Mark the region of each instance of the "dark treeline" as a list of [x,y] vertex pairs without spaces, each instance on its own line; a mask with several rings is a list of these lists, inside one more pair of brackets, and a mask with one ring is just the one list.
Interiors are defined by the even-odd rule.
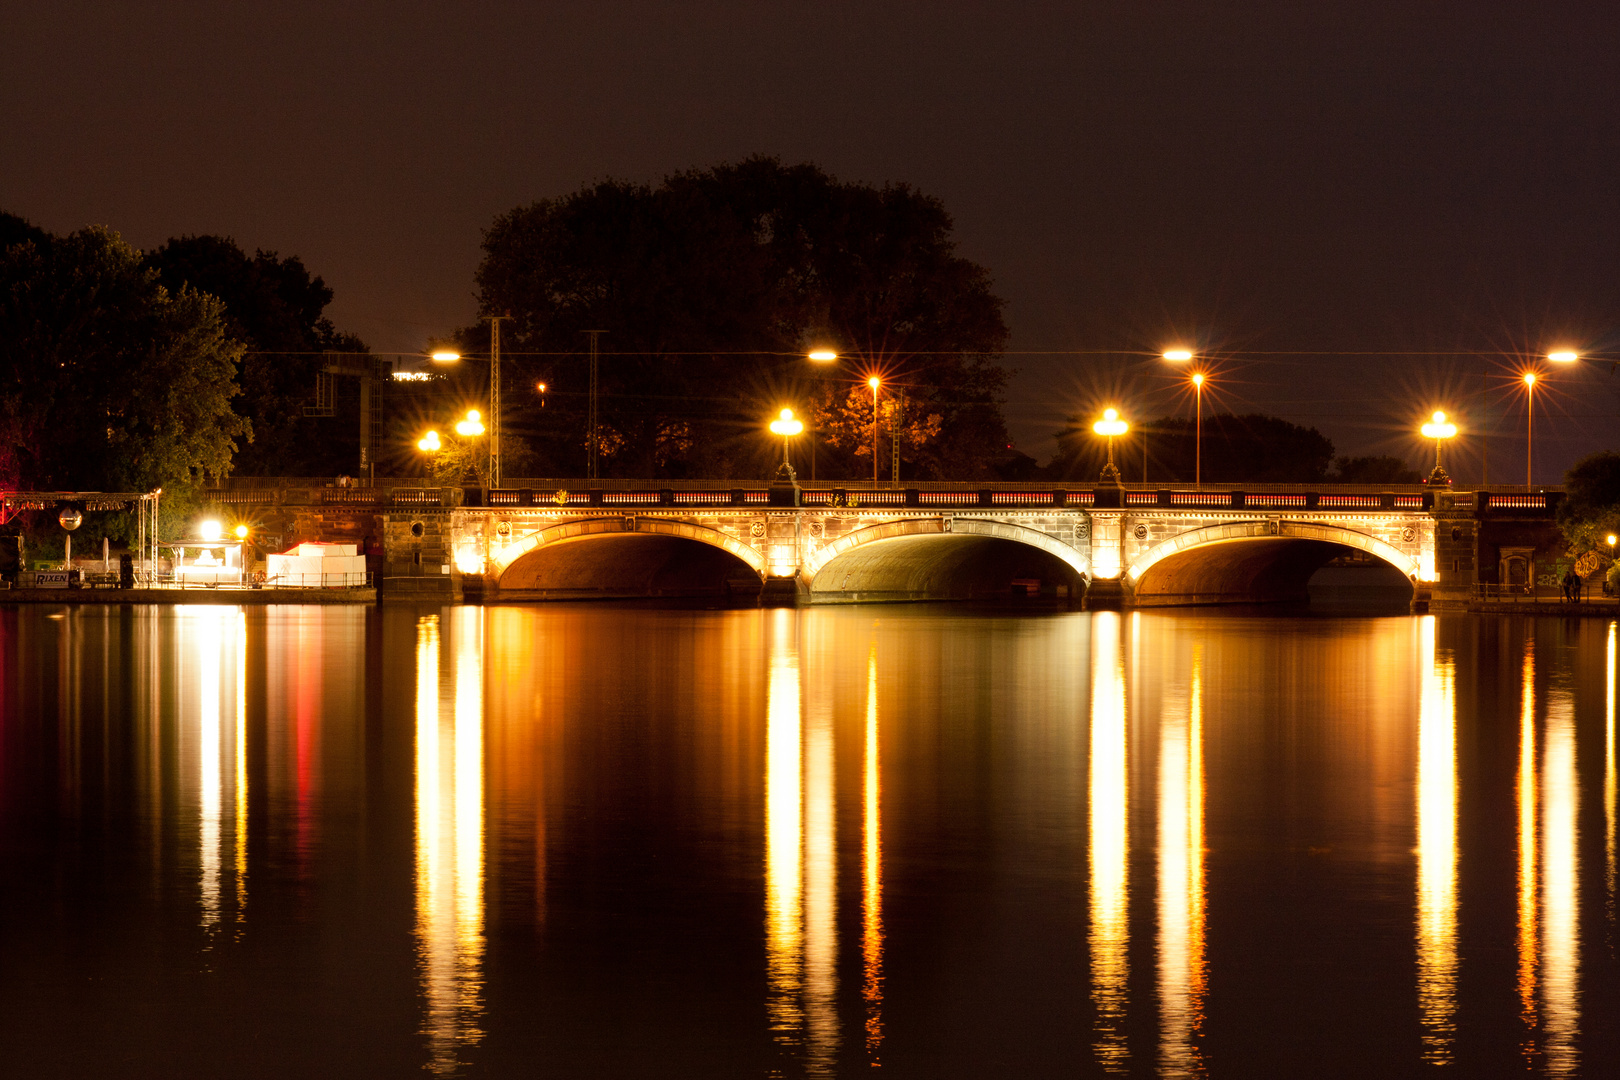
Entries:
[[[1423,476],[1398,457],[1336,457],[1333,442],[1316,430],[1268,415],[1219,413],[1203,417],[1201,478],[1208,483],[1418,483]],[[1126,482],[1142,482],[1145,441],[1147,482],[1188,483],[1194,480],[1198,448],[1195,419],[1189,417],[1165,416],[1138,426],[1115,442],[1115,459]],[[1097,479],[1106,458],[1106,443],[1091,431],[1091,417],[1075,416],[1058,436],[1059,451],[1045,472],[1050,478],[1081,482]]]
[[[584,467],[588,376],[586,331],[601,330],[600,396],[603,475],[627,477],[760,477],[781,447],[762,435],[765,423],[783,405],[811,415],[826,476],[871,475],[871,400],[867,377],[881,376],[879,461],[888,476],[890,411],[899,402],[905,476],[987,477],[1009,455],[999,396],[1008,373],[996,362],[1009,334],[986,269],[956,255],[951,218],[939,201],[902,184],[877,187],[839,182],[816,167],[757,157],[738,164],[670,175],[656,186],[607,181],[504,213],[487,232],[478,277],[482,314],[510,315],[502,345],[515,354],[506,423],[533,451],[531,468],[548,475],[578,475]],[[836,349],[842,358],[827,369],[811,366],[804,353],[816,345]],[[487,323],[458,337],[469,351],[488,348]],[[548,384],[545,409],[533,387]]]

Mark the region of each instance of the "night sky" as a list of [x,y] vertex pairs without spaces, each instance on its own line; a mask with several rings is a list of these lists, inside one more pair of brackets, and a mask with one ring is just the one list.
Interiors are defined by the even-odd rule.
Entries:
[[[104,222],[143,248],[183,233],[227,233],[243,246],[299,255],[337,291],[332,318],[380,351],[409,351],[471,319],[481,231],[497,213],[610,176],[640,181],[761,152],[818,163],[845,181],[906,181],[942,199],[955,216],[963,253],[992,269],[1013,331],[1008,415],[1020,446],[1044,459],[1063,415],[1115,395],[1137,415],[1179,408],[1160,348],[1186,341],[1218,357],[1213,407],[1268,411],[1323,428],[1343,452],[1424,455],[1413,431],[1426,409],[1450,407],[1475,429],[1482,381],[1490,384],[1492,481],[1524,480],[1524,409],[1512,378],[1523,362],[1557,345],[1620,356],[1620,5],[1613,3],[1315,3],[649,4],[645,3],[14,4],[7,8],[0,79],[0,206],[56,232]],[[1620,382],[1607,361],[1552,370],[1536,416],[1537,481],[1551,482],[1580,454],[1617,444]],[[1475,441],[1459,440],[1453,473],[1477,480]],[[1453,357],[1341,355],[1457,351]]]

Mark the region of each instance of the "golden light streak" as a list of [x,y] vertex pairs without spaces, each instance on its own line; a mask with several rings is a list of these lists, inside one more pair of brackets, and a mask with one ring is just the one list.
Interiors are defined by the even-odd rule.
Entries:
[[1616,799],[1617,795],[1616,734],[1617,622],[1611,621],[1608,628],[1606,647],[1605,719],[1605,772],[1604,795],[1606,842],[1607,898],[1610,921],[1614,920],[1615,908],[1616,861]]
[[1094,1049],[1099,1062],[1110,1071],[1124,1070],[1127,1060],[1125,1023],[1128,971],[1128,793],[1125,688],[1118,613],[1096,612],[1092,624],[1089,806],[1090,920],[1089,937],[1093,1004],[1096,1011]]
[[245,612],[239,612],[236,639],[237,688],[234,757],[234,832],[235,856],[236,922],[241,923],[245,916],[247,867],[248,821],[248,799],[249,783],[246,752],[247,742],[246,722],[247,702],[247,633]]
[[804,809],[805,911],[805,1006],[807,1026],[806,1073],[812,1076],[834,1076],[840,1037],[837,1009],[838,976],[836,810],[834,744],[831,714],[824,710],[811,710],[805,729]]
[[429,1071],[446,1076],[460,1069],[459,1050],[481,1040],[483,925],[483,660],[482,611],[466,609],[453,613],[454,699],[448,732],[439,706],[440,628],[438,616],[422,616],[417,623],[416,762],[416,915],[417,949],[425,1002],[424,1033],[429,1041]]
[[869,654],[863,773],[863,996],[866,1007],[865,1043],[870,1063],[877,1066],[882,1042],[883,952],[881,804],[881,780],[879,750],[876,645],[874,641]]
[[1417,794],[1417,990],[1425,1061],[1439,1066],[1452,1062],[1456,1025],[1457,943],[1457,816],[1455,666],[1452,658],[1439,656],[1436,647],[1436,624],[1434,616],[1423,616],[1417,622],[1419,675],[1420,679]]
[[777,1041],[789,1045],[795,1044],[804,1019],[800,999],[803,983],[802,792],[802,735],[798,654],[792,640],[792,611],[779,608],[770,614],[772,625],[767,692],[766,787],[766,923],[768,1014]]
[[1576,771],[1575,706],[1572,692],[1563,687],[1549,694],[1542,772],[1541,909],[1541,1002],[1543,1015],[1545,1068],[1548,1076],[1575,1076],[1578,1066],[1580,928],[1579,924],[1578,821],[1579,783]]
[[1202,752],[1202,647],[1194,645],[1188,707],[1165,715],[1160,726],[1158,834],[1158,929],[1159,997],[1161,1021],[1159,1075],[1163,1077],[1197,1077],[1205,1075],[1204,1063],[1196,1042],[1202,1025],[1205,988],[1204,774]]
[[1524,1051],[1527,1063],[1533,1062],[1537,1019],[1535,997],[1537,973],[1538,936],[1536,901],[1537,838],[1536,833],[1537,797],[1535,708],[1535,667],[1533,642],[1526,642],[1522,668],[1520,751],[1517,790],[1519,852],[1518,857],[1518,966],[1517,983],[1521,1018],[1526,1028]]
[[197,630],[199,680],[198,685],[200,790],[199,828],[202,924],[206,928],[217,926],[219,919],[222,853],[221,817],[222,799],[220,679],[221,649],[218,622],[219,608],[201,608],[188,620]]

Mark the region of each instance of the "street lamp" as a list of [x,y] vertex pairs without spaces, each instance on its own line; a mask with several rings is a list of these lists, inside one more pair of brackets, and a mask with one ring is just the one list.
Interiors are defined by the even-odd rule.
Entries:
[[1526,488],[1532,486],[1533,425],[1533,397],[1538,378],[1536,372],[1525,372],[1522,377],[1527,393],[1527,451],[1526,474]]
[[465,437],[474,437],[484,434],[486,430],[479,411],[469,409],[464,418],[455,425],[456,433]]
[[878,458],[879,413],[878,408],[878,398],[881,380],[878,376],[874,375],[867,380],[867,384],[871,388],[873,395],[872,450],[874,469],[873,483],[875,488],[879,484]]
[[415,443],[418,449],[427,453],[431,453],[439,451],[442,445],[440,436],[436,430],[429,430]]
[[838,360],[838,353],[830,349],[815,349],[808,353],[808,359],[815,362],[828,363]]
[[1453,437],[1457,434],[1457,426],[1447,421],[1445,412],[1435,411],[1430,422],[1423,425],[1421,429],[1423,436],[1435,440],[1436,455],[1434,468],[1428,479],[1430,485],[1448,485],[1452,482],[1441,466],[1441,447],[1443,440]]
[[1103,418],[1092,424],[1094,432],[1107,438],[1107,461],[1101,475],[1101,482],[1122,486],[1121,475],[1114,462],[1113,449],[1114,438],[1125,434],[1129,427],[1128,423],[1120,418],[1116,409],[1110,407],[1104,411]]
[[778,418],[769,424],[770,431],[783,437],[784,449],[784,456],[782,464],[777,474],[777,481],[793,484],[797,479],[789,461],[789,448],[791,438],[801,434],[804,428],[803,423],[795,418],[791,408],[783,408],[780,412]]
[[[1200,371],[1194,371],[1189,378],[1195,390],[1195,487],[1201,488],[1201,402],[1202,388],[1206,380],[1206,375]],[[1192,351],[1180,348],[1165,350],[1162,356],[1167,361],[1180,363],[1192,360],[1194,355]]]

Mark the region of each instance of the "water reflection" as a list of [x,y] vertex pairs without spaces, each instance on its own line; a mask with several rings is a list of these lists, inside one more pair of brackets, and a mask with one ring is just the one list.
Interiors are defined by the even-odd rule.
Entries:
[[1616,856],[1616,804],[1617,794],[1616,724],[1617,633],[1620,629],[1616,622],[1610,622],[1607,629],[1605,655],[1605,766],[1604,799],[1606,835],[1606,864],[1607,906],[1611,923],[1615,916]]
[[769,676],[767,684],[766,809],[766,934],[770,1024],[779,1044],[789,1047],[803,1046],[805,1069],[811,1075],[832,1075],[841,1041],[837,1009],[837,856],[834,733],[830,709],[816,708],[807,721],[802,699],[798,615],[784,608],[769,613]]
[[1193,650],[1190,684],[1184,708],[1177,702],[1164,711],[1159,731],[1158,889],[1160,1040],[1160,1075],[1170,1077],[1203,1076],[1203,1061],[1197,1042],[1201,1029],[1206,986],[1205,945],[1203,702],[1203,650],[1200,643]]
[[1452,657],[1436,650],[1436,618],[1424,615],[1417,622],[1419,681],[1417,812],[1417,984],[1425,1061],[1439,1065],[1451,1063],[1454,1053],[1457,965],[1457,822],[1455,667]]
[[881,777],[879,751],[877,678],[877,650],[875,641],[870,648],[868,659],[863,764],[862,894],[863,898],[863,997],[865,1004],[865,1042],[870,1064],[877,1066],[883,1037],[882,1012],[883,988],[883,950],[881,802]]
[[1547,1076],[1574,1076],[1579,1068],[1580,964],[1578,815],[1579,789],[1576,755],[1575,698],[1562,674],[1548,686],[1544,730],[1538,742],[1536,719],[1536,668],[1534,643],[1526,642],[1521,671],[1520,750],[1518,782],[1519,822],[1519,955],[1518,986],[1521,1018],[1525,1026],[1524,1055],[1528,1066],[1540,1065]]
[[1094,1047],[1098,1060],[1111,1071],[1124,1069],[1128,1055],[1125,1020],[1128,997],[1128,773],[1125,685],[1119,615],[1100,611],[1092,617],[1089,805],[1090,927],[1089,936],[1093,1005],[1096,1013]]
[[[233,871],[235,920],[242,920],[246,902],[247,780],[246,753],[246,635],[244,615],[240,609],[210,606],[182,609],[177,628],[179,665],[181,754],[194,759],[187,771],[195,779],[200,923],[204,929],[215,929],[221,923],[225,867],[230,866]],[[233,811],[227,820],[227,798]]]
[[421,616],[417,624],[416,669],[416,926],[420,974],[426,1006],[424,1030],[429,1042],[429,1069],[445,1076],[459,1069],[461,1050],[481,1040],[484,936],[483,925],[484,830],[483,813],[483,612],[464,608],[450,614],[453,696],[448,710],[441,707],[439,616]]

